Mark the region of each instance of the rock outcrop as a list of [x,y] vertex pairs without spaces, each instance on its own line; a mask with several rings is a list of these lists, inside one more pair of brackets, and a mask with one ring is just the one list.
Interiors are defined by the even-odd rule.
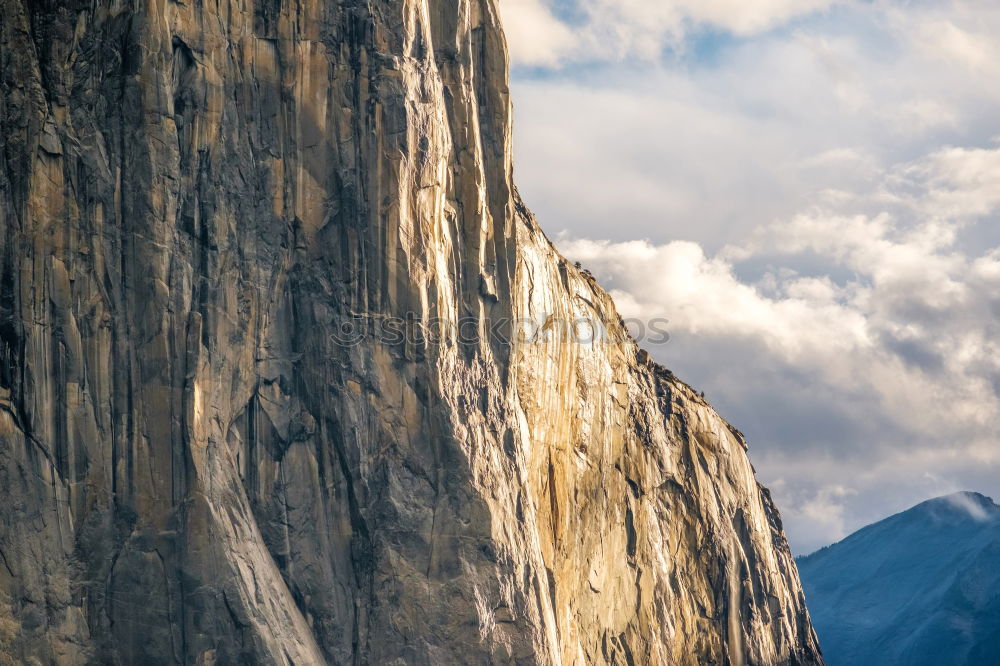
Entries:
[[[777,511],[755,479],[742,437],[689,388],[656,365],[629,339],[607,294],[554,250],[513,189],[506,49],[494,0],[1,0],[0,5],[0,597],[0,663],[71,664],[819,664],[821,660]],[[595,324],[608,338],[588,343],[568,333],[577,318]]]

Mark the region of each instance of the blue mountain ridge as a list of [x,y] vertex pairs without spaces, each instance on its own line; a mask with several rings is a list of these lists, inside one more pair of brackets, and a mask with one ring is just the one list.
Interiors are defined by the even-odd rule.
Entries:
[[866,527],[839,542],[797,560],[807,604],[828,666],[1000,666],[1000,506],[980,493],[962,492],[929,500]]

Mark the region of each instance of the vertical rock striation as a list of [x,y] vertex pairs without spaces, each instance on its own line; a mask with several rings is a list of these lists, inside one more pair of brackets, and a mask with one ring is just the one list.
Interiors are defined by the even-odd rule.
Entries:
[[[742,438],[694,393],[627,340],[609,296],[554,251],[512,187],[510,108],[505,47],[494,0],[0,0],[0,597],[0,663],[233,664],[820,664],[819,653],[776,509],[754,478]],[[600,324],[614,339],[583,345],[556,325],[580,318]],[[527,341],[523,321],[544,332]]]

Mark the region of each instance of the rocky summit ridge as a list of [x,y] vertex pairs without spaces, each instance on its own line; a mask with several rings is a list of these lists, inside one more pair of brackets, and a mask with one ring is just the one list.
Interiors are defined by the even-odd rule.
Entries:
[[[3,0],[0,4],[0,531],[0,664],[819,664],[821,659],[777,510],[754,476],[742,437],[681,381],[649,361],[628,336],[606,292],[557,254],[513,186],[507,56],[495,0]],[[586,344],[550,322],[589,321],[609,335]]]
[[960,492],[928,500],[862,529],[839,542],[798,560],[812,615],[829,664],[836,666],[982,666],[1000,663],[1000,570],[995,566],[1000,553],[1000,508],[989,497],[973,492]]

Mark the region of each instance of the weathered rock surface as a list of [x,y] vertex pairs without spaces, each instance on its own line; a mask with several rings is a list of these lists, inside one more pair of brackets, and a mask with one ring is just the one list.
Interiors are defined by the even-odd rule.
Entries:
[[54,664],[322,664],[818,664],[821,660],[776,509],[755,479],[740,435],[680,381],[650,362],[630,340],[581,345],[551,326],[536,340],[519,340],[517,319],[549,324],[584,317],[624,337],[614,306],[597,284],[559,257],[522,204],[512,184],[506,52],[494,0],[0,0],[0,557],[0,662]]

